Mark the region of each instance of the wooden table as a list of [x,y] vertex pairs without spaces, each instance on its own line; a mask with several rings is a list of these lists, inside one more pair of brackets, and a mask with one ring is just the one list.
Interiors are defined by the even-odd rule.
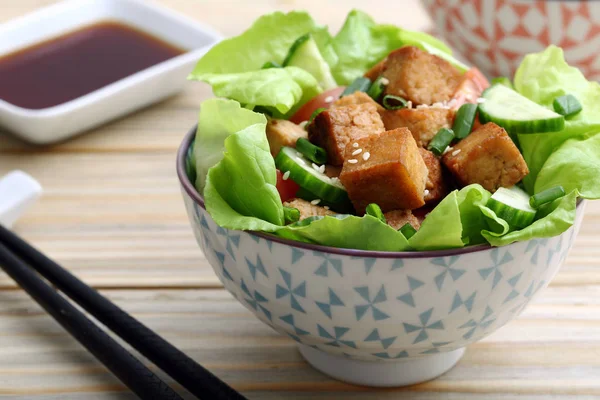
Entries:
[[[211,95],[204,85],[190,83],[183,94],[63,144],[45,148],[32,147],[0,132],[0,175],[18,167],[37,177],[46,189],[44,197],[15,228],[17,232],[221,377],[251,399],[474,399],[495,400],[517,398],[540,400],[600,398],[600,202],[588,205],[586,221],[565,266],[549,287],[521,317],[484,340],[469,347],[464,358],[455,369],[435,381],[405,389],[373,390],[355,387],[332,380],[310,368],[299,356],[293,341],[271,331],[223,290],[194,240],[181,199],[174,166],[176,148],[196,119],[199,102]],[[135,398],[6,277],[0,273],[0,398],[88,400]],[[321,22],[338,29],[347,10],[365,5],[357,0],[340,2],[279,0],[230,1],[204,0],[162,0],[165,5],[212,24],[228,36],[241,32],[256,16],[275,9],[309,8]],[[401,24],[412,29],[426,29],[429,21],[416,1],[370,0],[366,9],[380,21]],[[0,0],[0,22],[24,14],[53,1],[43,0]]]

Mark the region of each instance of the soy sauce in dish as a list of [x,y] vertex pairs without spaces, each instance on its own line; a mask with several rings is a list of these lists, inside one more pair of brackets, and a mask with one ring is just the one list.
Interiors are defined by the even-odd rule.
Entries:
[[0,58],[0,98],[14,105],[30,109],[42,109],[58,105],[80,97],[135,73],[184,53],[184,51],[154,36],[122,23],[113,21],[103,21],[17,51]]

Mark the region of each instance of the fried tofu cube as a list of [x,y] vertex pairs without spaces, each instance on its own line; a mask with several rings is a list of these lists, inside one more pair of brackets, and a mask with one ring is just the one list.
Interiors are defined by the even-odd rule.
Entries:
[[517,147],[503,128],[491,122],[480,127],[456,145],[442,157],[442,161],[461,185],[479,184],[489,191],[494,192],[501,187],[511,187],[524,178],[529,172],[528,167]]
[[298,209],[300,212],[300,220],[302,220],[314,216],[326,216],[335,215],[336,213],[327,209],[327,208],[317,205],[315,205],[310,202],[299,198],[295,198],[283,203],[284,206]]
[[328,159],[328,163],[338,166],[343,164],[345,156],[345,149],[347,144],[361,138],[379,134],[385,131],[383,123],[375,105],[369,103],[359,104],[331,108],[320,113],[316,116],[313,122],[309,125],[308,132],[309,139],[315,144],[322,147],[327,151]]
[[420,223],[418,219],[413,214],[411,210],[396,210],[385,213],[384,216],[388,225],[397,230],[401,228],[407,223],[411,224],[417,231],[420,227]]
[[445,180],[441,163],[438,157],[430,151],[420,148],[419,151],[429,171],[425,187],[424,198],[426,203],[437,202],[443,199],[448,192],[448,187]]
[[271,119],[267,122],[266,133],[270,148],[271,154],[275,157],[279,152],[283,146],[295,147],[296,141],[300,138],[308,138],[308,134],[307,131],[298,125],[286,120],[276,119]]
[[327,164],[325,166],[325,175],[326,175],[330,178],[339,178],[342,168],[341,166],[335,166]]
[[455,112],[451,109],[427,107],[429,108],[411,109],[405,108],[398,110],[384,110],[380,112],[385,128],[388,130],[404,127],[409,129],[419,146],[426,147],[431,140],[441,128],[452,128]]
[[413,102],[414,105],[420,104],[431,105],[435,103],[449,101],[452,97],[461,81],[462,74],[446,60],[413,46],[406,46],[394,51],[389,54],[383,70],[383,76],[389,80],[385,93],[402,97]]
[[[384,212],[402,209],[412,209],[421,207],[425,204],[424,193],[428,172],[427,168],[420,154],[416,143],[409,130],[405,128],[401,128],[385,132],[380,135],[366,137],[356,140],[358,148],[349,143],[346,149],[346,158],[339,179],[345,187],[356,210],[359,214],[364,213],[366,206],[371,203],[377,203]],[[351,155],[358,149],[362,149],[361,153],[356,156]]]
[[342,107],[351,105],[366,104],[372,104],[376,106],[378,112],[382,112],[385,109],[368,95],[364,92],[357,91],[355,93],[341,97],[333,103],[332,103],[331,107]]
[[382,73],[386,63],[387,59],[388,58],[385,58],[379,62],[375,65],[368,71],[364,74],[364,76],[372,81],[375,81]]

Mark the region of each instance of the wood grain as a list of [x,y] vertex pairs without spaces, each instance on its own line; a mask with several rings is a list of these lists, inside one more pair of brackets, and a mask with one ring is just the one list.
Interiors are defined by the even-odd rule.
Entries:
[[[355,387],[331,380],[305,365],[292,341],[271,331],[224,291],[195,242],[184,209],[175,172],[175,153],[184,135],[196,121],[199,103],[212,95],[205,84],[191,82],[181,94],[64,143],[46,147],[34,147],[0,132],[0,175],[18,167],[37,177],[46,189],[43,197],[16,226],[16,231],[93,286],[103,289],[103,293],[252,399],[317,399],[504,400],[517,398],[537,400],[600,399],[600,203],[589,203],[582,230],[566,263],[552,283],[522,316],[470,348],[458,366],[437,380],[405,389],[377,390]],[[132,395],[4,275],[0,272],[0,399],[71,400],[134,399]],[[416,0],[389,1],[383,0],[360,1],[284,0],[162,0],[162,4],[198,20],[208,22],[226,35],[238,34],[257,16],[275,10],[307,9],[334,31],[341,26],[345,13],[352,8],[363,8],[379,21],[398,24],[410,29],[426,29],[430,23]],[[0,23],[55,2],[50,0],[0,0]]]

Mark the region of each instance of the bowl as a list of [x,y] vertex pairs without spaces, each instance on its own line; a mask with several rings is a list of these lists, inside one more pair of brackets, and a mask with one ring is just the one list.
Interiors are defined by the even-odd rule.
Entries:
[[258,318],[278,332],[298,342],[300,352],[312,366],[330,376],[351,383],[370,386],[402,386],[429,380],[447,371],[458,362],[466,346],[483,338],[518,316],[540,290],[546,287],[563,263],[572,245],[583,217],[584,203],[578,204],[576,224],[560,236],[517,243],[498,248],[482,245],[450,250],[419,252],[379,252],[337,248],[285,240],[269,234],[230,230],[217,226],[206,210],[204,202],[186,175],[185,159],[196,130],[192,129],[184,140],[178,153],[177,170],[188,215],[198,243],[225,288]]
[[600,1],[559,1],[533,0],[529,1],[515,0],[492,1],[488,0],[459,0],[455,1],[435,0],[421,0],[433,20],[436,33],[467,60],[489,76],[513,76],[522,59],[526,54],[543,50],[552,43],[563,48],[568,63],[579,68],[589,80],[600,80]]
[[220,35],[211,29],[187,17],[152,2],[136,0],[66,0],[0,25],[0,57],[30,46],[101,21],[117,21],[149,33],[185,50],[185,53],[138,72],[73,100],[49,108],[34,110],[17,106],[0,99],[0,126],[24,140],[34,144],[44,145],[58,142],[176,94],[184,88],[187,76],[201,56],[213,45],[221,39]]

